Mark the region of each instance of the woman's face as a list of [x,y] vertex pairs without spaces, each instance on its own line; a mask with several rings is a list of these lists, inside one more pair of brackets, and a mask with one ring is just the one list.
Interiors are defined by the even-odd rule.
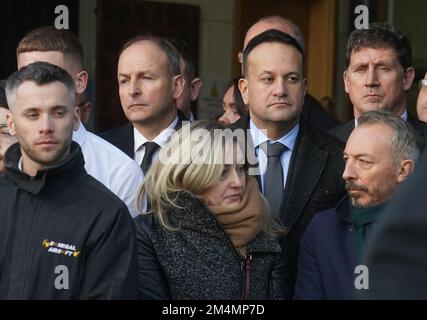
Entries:
[[236,103],[234,99],[234,86],[231,86],[227,91],[224,96],[223,101],[223,106],[224,114],[217,120],[221,123],[226,125],[231,124],[235,122],[240,119],[240,116],[237,111],[236,107]]
[[234,147],[232,152],[234,153],[234,163],[225,165],[221,176],[217,182],[202,193],[202,196],[207,205],[212,206],[216,206],[220,205],[232,207],[239,204],[242,198],[242,196],[246,188],[246,175],[243,163],[244,163],[244,155],[239,147]]

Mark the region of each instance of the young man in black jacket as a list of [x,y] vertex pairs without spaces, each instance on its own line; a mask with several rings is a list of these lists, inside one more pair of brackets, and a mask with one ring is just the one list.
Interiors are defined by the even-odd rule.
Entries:
[[72,141],[73,128],[79,123],[75,108],[75,85],[70,75],[62,69],[44,62],[36,62],[15,72],[7,79],[6,92],[11,114],[8,118],[8,126],[11,134],[16,135],[19,143],[10,147],[5,155],[6,175],[0,179],[0,200],[2,204],[0,211],[0,299],[116,299],[137,297],[136,259],[134,227],[126,205],[98,181],[85,172],[83,156],[79,145]]

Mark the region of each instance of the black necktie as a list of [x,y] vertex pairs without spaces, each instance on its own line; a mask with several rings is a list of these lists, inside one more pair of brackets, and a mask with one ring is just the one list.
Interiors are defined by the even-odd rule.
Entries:
[[144,174],[145,175],[150,167],[152,162],[152,159],[153,155],[155,152],[159,147],[159,145],[158,144],[154,142],[149,141],[147,142],[146,142],[142,145],[145,147],[145,151],[143,159],[140,166]]
[[266,143],[261,144],[261,148],[263,149],[266,154],[268,159],[267,163],[267,167],[264,180],[264,194],[266,198],[269,203],[272,210],[272,214],[278,216],[284,192],[284,178],[283,170],[281,164],[280,158],[283,152],[288,149],[286,146],[280,143],[273,143],[273,144],[265,142]]

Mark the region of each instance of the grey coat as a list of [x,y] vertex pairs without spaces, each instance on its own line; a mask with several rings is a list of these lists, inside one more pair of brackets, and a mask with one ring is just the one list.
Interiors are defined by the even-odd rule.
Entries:
[[[168,231],[159,224],[152,214],[142,215],[135,218],[138,246],[138,261],[139,291],[141,299],[242,299],[242,292],[246,292],[249,299],[283,299],[282,267],[280,257],[281,248],[277,241],[268,239],[261,233],[247,245],[247,259],[243,259],[237,252],[220,224],[204,204],[192,194],[181,192],[178,197],[178,204],[183,208],[171,208],[167,213],[173,223],[181,226],[180,230],[175,232]],[[244,290],[245,285],[248,289]]]

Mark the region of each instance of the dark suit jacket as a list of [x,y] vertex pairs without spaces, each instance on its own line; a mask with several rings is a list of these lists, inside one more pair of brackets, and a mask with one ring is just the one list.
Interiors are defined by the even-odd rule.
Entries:
[[329,115],[319,102],[315,98],[308,94],[306,94],[302,111],[301,116],[311,125],[316,128],[326,131],[341,124],[341,122]]
[[[133,126],[131,122],[129,122],[118,128],[114,128],[99,134],[99,136],[106,140],[127,154],[130,158],[134,159],[135,154],[134,153],[134,139]],[[188,121],[179,109],[178,111],[178,122],[175,128],[177,131],[181,126],[183,121]]]
[[427,231],[427,216],[426,212],[427,204],[426,190],[427,172],[427,158],[425,153],[418,162],[418,166],[413,174],[403,186],[397,191],[390,204],[384,213],[384,219],[380,222],[371,242],[366,251],[366,258],[364,263],[369,269],[369,290],[363,290],[360,294],[363,299],[427,299],[427,243],[426,239]]
[[[283,253],[286,257],[288,266],[286,283],[287,287],[287,298],[292,298],[293,288],[295,282],[299,244],[304,232],[311,220],[314,214],[334,207],[345,194],[344,182],[341,176],[344,169],[343,152],[344,144],[333,137],[311,126],[305,120],[301,119],[300,128],[295,147],[291,159],[284,196],[282,200],[280,218],[289,231],[286,237],[281,241]],[[248,128],[250,118],[246,116],[235,123],[232,128]]]
[[[329,130],[328,133],[332,135],[341,141],[346,142],[351,133],[355,127],[354,119],[346,123],[338,126]],[[420,121],[408,113],[408,122],[415,128],[424,144],[427,142],[427,123]]]

